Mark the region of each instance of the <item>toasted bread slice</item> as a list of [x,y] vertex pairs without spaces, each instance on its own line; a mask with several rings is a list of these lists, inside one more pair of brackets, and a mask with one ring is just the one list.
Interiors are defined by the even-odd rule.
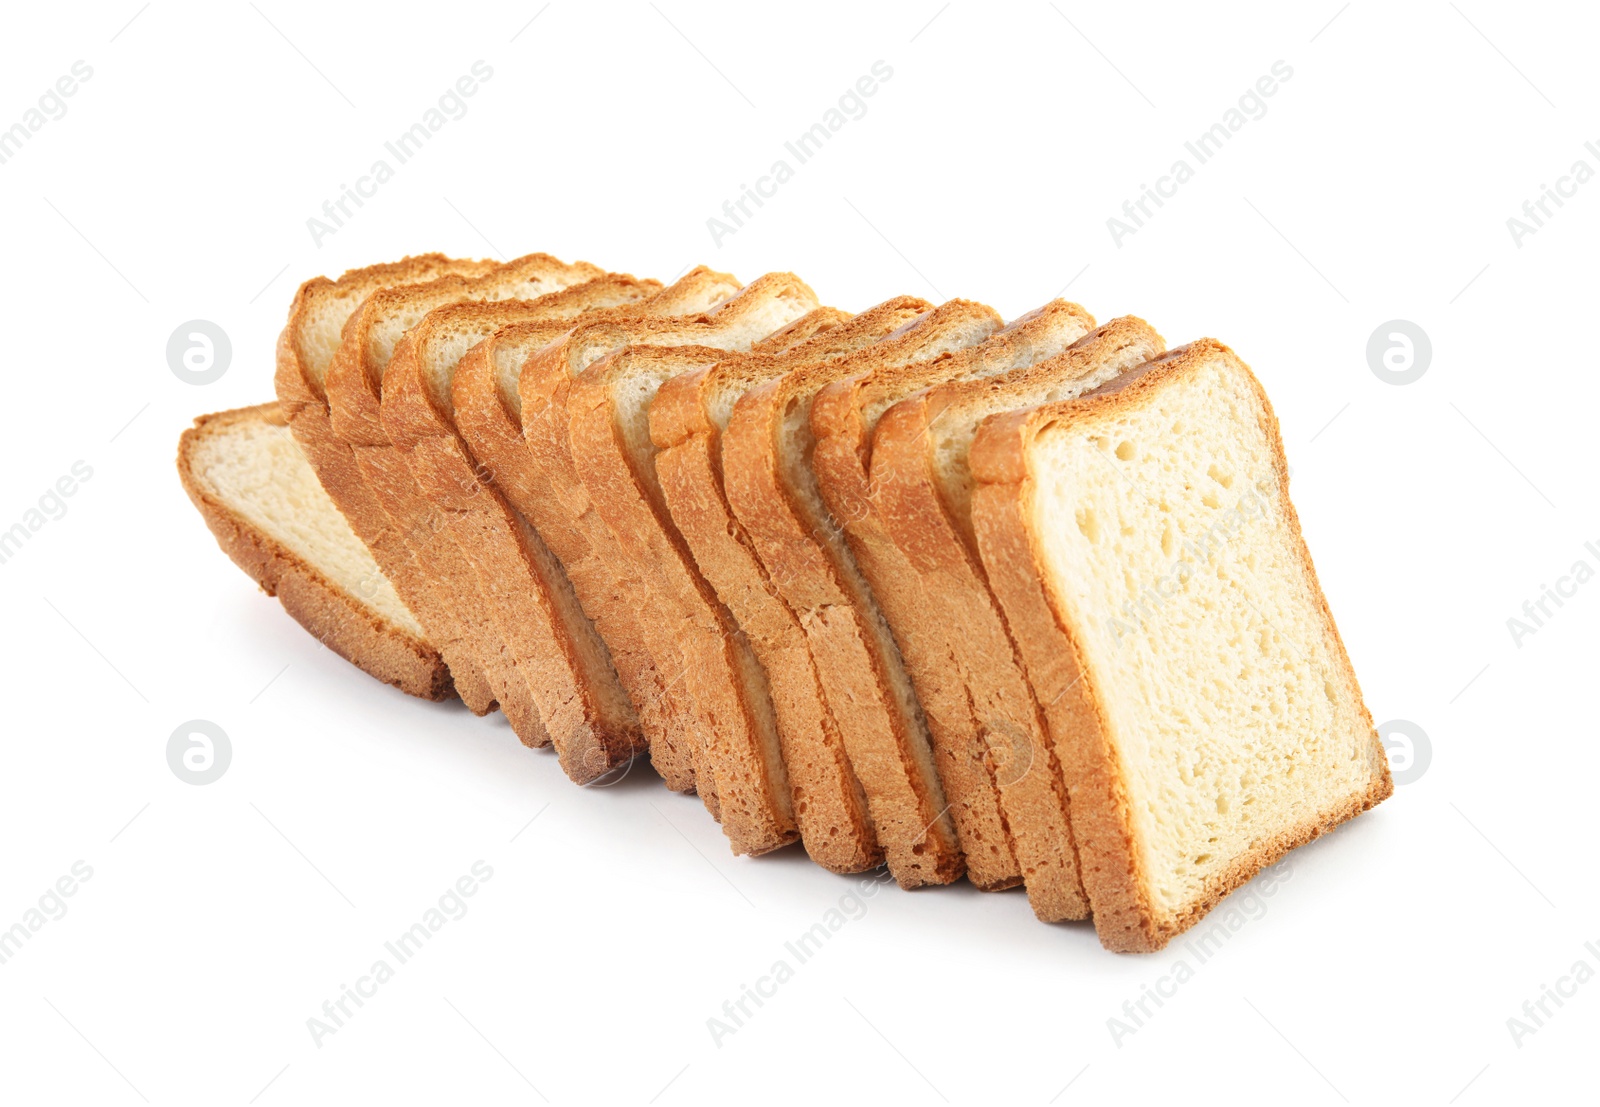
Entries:
[[793,842],[798,834],[766,676],[741,629],[699,572],[668,514],[656,476],[654,449],[648,431],[648,406],[662,383],[679,374],[709,367],[726,355],[724,350],[701,346],[633,346],[602,357],[575,378],[567,401],[572,457],[595,511],[616,536],[618,552],[629,561],[628,573],[647,583],[651,608],[673,627],[684,684],[703,723],[709,755],[698,763],[713,774],[723,828],[736,854],[761,854]]
[[671,605],[658,605],[646,581],[636,574],[607,524],[597,514],[571,452],[569,399],[574,378],[595,361],[632,342],[666,346],[695,344],[740,352],[819,306],[814,293],[793,274],[768,274],[700,320],[642,318],[581,326],[535,353],[522,367],[519,383],[530,495],[527,500],[530,521],[563,563],[582,603],[617,656],[626,645],[613,638],[607,625],[630,628],[644,647],[650,669],[635,674],[642,686],[629,689],[637,704],[649,703],[661,710],[641,713],[654,765],[672,786],[692,781],[714,814],[719,804],[714,771],[700,762],[709,751],[716,720],[707,718],[688,688]]
[[795,369],[847,355],[870,345],[933,307],[925,301],[903,296],[822,330],[800,326],[829,308],[811,314],[757,347],[783,346],[804,330],[812,336],[780,353],[725,356],[713,366],[666,379],[649,407],[650,434],[657,451],[654,466],[664,503],[700,570],[749,642],[766,675],[777,720],[779,744],[788,773],[795,815],[806,851],[818,863],[835,872],[859,872],[879,865],[883,858],[863,792],[851,768],[837,724],[828,709],[802,627],[771,584],[750,541],[728,507],[721,476],[720,437],[739,395]]
[[[915,390],[953,380],[989,376],[1054,355],[1093,328],[1094,320],[1078,305],[1058,300],[1019,318],[978,345],[926,366],[883,365],[868,373],[833,382],[818,394],[810,415],[816,445],[812,460],[823,501],[842,524],[853,555],[894,633],[927,718],[935,759],[967,861],[967,877],[980,888],[993,891],[1023,883],[1024,869],[1033,870],[1039,890],[1034,899],[1039,905],[1053,899],[1060,910],[1081,897],[1074,864],[1062,869],[1059,846],[1047,834],[1029,835],[1029,858],[1019,859],[1016,846],[1017,827],[1009,825],[978,737],[963,728],[952,731],[947,723],[965,713],[964,692],[934,661],[938,654],[905,639],[923,632],[927,608],[915,575],[904,562],[871,498],[869,484],[872,433],[883,411]],[[1067,821],[1059,798],[1032,796],[1033,805],[1042,810],[1054,803],[1056,828],[1065,835]],[[1019,781],[1018,790],[1038,791],[1040,780]],[[1046,893],[1045,886],[1070,885],[1071,892]]]
[[[331,427],[325,382],[346,323],[362,302],[379,289],[427,282],[450,276],[477,277],[500,263],[428,254],[347,272],[335,281],[319,276],[301,285],[290,307],[287,324],[278,338],[275,383],[280,409],[323,487],[402,596],[414,596],[421,584],[411,579],[401,587],[401,575],[416,576],[405,551],[396,542],[384,540],[388,532],[381,509],[361,478],[349,446]],[[468,707],[480,716],[495,708],[495,699],[481,664],[440,626],[430,626],[427,614],[413,609],[450,668],[454,687]]]
[[[433,309],[402,337],[384,374],[381,412],[394,448],[407,455],[417,487],[441,512],[458,541],[434,546],[434,556],[456,558],[477,580],[496,634],[495,640],[472,643],[480,656],[506,651],[532,689],[544,732],[550,736],[566,773],[579,784],[596,780],[645,749],[637,717],[617,678],[607,649],[579,606],[563,571],[530,527],[514,528],[502,513],[485,507],[487,470],[481,469],[455,426],[452,393],[453,375],[464,353],[508,324],[546,323],[553,333],[646,299],[662,290],[658,282],[612,275],[529,300],[463,301]],[[490,546],[503,548],[492,564],[483,555]],[[449,597],[459,605],[472,597]]]
[[[536,493],[522,430],[518,375],[528,355],[572,329],[569,321],[511,323],[468,351],[456,368],[451,388],[455,420],[484,480],[475,510],[451,515],[464,546],[472,551],[482,576],[514,582],[527,572],[523,548],[548,551],[529,521]],[[658,732],[664,706],[657,695],[642,694],[653,671],[630,608],[621,605],[603,609],[596,627],[645,726]],[[736,294],[740,287],[735,278],[700,267],[642,303],[613,310],[617,318],[698,316]],[[693,779],[668,781],[669,787],[692,791]],[[575,597],[583,594],[583,587],[573,583]],[[505,541],[506,534],[519,536],[515,544]]]
[[[402,569],[390,572],[398,590],[426,625],[445,628],[434,639],[443,652],[457,648],[480,663],[501,709],[525,744],[548,744],[533,689],[504,653],[478,654],[472,643],[493,640],[493,624],[474,574],[449,554],[455,541],[444,516],[418,491],[405,455],[393,448],[381,419],[382,377],[403,334],[432,309],[460,300],[529,299],[601,276],[602,271],[586,263],[568,265],[544,254],[522,257],[475,278],[447,277],[429,283],[379,290],[365,300],[348,322],[325,381],[332,432],[349,444],[357,475],[371,493],[382,517],[361,524],[382,534],[377,545],[401,550]],[[371,510],[372,502],[340,503],[347,516]]]
[[1158,950],[1266,864],[1387,797],[1393,791],[1388,764],[1309,558],[1288,493],[1288,474],[1277,420],[1257,380],[1231,350],[1208,338],[1170,352],[1080,400],[990,416],[971,447],[974,528],[986,573],[1003,606],[1071,787],[1074,830],[1098,932],[1108,949]]
[[928,745],[925,724],[896,647],[876,603],[817,487],[811,465],[810,407],[815,396],[827,384],[887,365],[923,364],[980,342],[1000,326],[1000,318],[988,307],[958,299],[926,313],[877,344],[843,358],[797,370],[745,392],[736,402],[720,440],[723,481],[729,504],[776,589],[806,633],[810,653],[854,771],[861,784],[889,867],[899,883],[906,887],[954,881],[965,871],[961,851]]
[[439,653],[427,641],[423,629],[323,489],[274,402],[200,417],[180,438],[177,463],[183,486],[225,553],[323,644],[376,678],[424,699],[444,700],[453,694],[449,673]]
[[935,743],[952,743],[968,763],[986,771],[1012,841],[1034,912],[1046,922],[1087,917],[1088,906],[1071,837],[1068,794],[1036,704],[971,540],[968,447],[981,419],[995,412],[1075,397],[1160,354],[1166,349],[1159,335],[1141,320],[1123,317],[1095,330],[1058,355],[993,376],[948,383],[918,393],[885,412],[874,433],[871,456],[872,496],[875,511],[916,576],[921,605],[913,623],[890,620],[920,694],[930,672],[938,675],[935,683],[957,695],[921,696]]

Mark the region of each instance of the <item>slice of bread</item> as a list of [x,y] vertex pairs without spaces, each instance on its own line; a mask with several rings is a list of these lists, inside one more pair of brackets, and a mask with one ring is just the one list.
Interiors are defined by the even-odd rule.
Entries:
[[[509,532],[520,536],[519,547],[549,551],[529,520],[536,511],[537,490],[523,434],[518,376],[529,355],[572,329],[567,321],[511,323],[468,351],[457,366],[452,384],[453,416],[486,483],[474,511],[451,515],[464,546],[473,552],[482,577],[514,582],[527,572],[523,551],[496,537]],[[654,672],[630,606],[603,607],[595,624],[647,733],[661,733],[665,704],[649,683]],[[615,318],[697,316],[736,294],[741,287],[735,278],[699,267],[641,304],[616,310]],[[666,779],[669,787],[689,792],[695,786],[691,779]],[[577,599],[596,586],[592,581],[571,581]]]
[[982,341],[1001,325],[995,311],[983,305],[957,300],[934,309],[872,346],[843,358],[796,370],[745,392],[735,404],[721,437],[723,482],[728,501],[772,583],[805,632],[810,653],[854,771],[866,795],[877,835],[894,878],[905,887],[952,882],[965,871],[961,850],[928,745],[925,723],[894,641],[837,523],[819,493],[812,467],[811,403],[825,385],[888,365],[924,364]]
[[[710,721],[686,686],[671,605],[658,605],[646,580],[637,574],[606,523],[598,515],[571,452],[569,400],[575,376],[605,355],[633,342],[665,346],[700,345],[741,352],[819,306],[814,293],[793,274],[767,274],[701,319],[642,318],[583,325],[535,353],[522,367],[519,383],[530,495],[526,502],[529,518],[566,569],[585,611],[593,618],[615,656],[629,646],[643,645],[650,666],[640,686],[628,688],[641,712],[653,763],[670,784],[693,781],[712,813],[719,811],[714,772],[701,763],[709,753]],[[638,638],[620,642],[607,626],[625,627]],[[660,710],[643,712],[646,703]]]
[[713,774],[723,828],[736,854],[761,854],[796,841],[798,833],[766,675],[741,629],[700,573],[668,514],[656,475],[654,450],[648,430],[648,407],[663,382],[682,373],[709,367],[726,355],[726,351],[705,346],[628,346],[595,362],[574,379],[567,403],[572,457],[595,511],[615,535],[618,552],[629,561],[628,574],[647,583],[650,611],[672,628],[685,688],[696,706],[708,753],[698,765]]
[[[638,304],[661,291],[660,283],[612,275],[529,300],[463,301],[434,309],[403,335],[385,372],[380,412],[394,448],[407,455],[417,488],[439,509],[457,542],[435,544],[434,556],[456,558],[477,580],[497,637],[471,643],[480,657],[506,651],[531,688],[544,732],[549,735],[568,776],[586,784],[625,764],[645,748],[637,717],[617,678],[607,649],[580,608],[562,569],[530,528],[517,526],[487,505],[486,476],[454,425],[453,376],[463,354],[507,325],[545,323],[553,336],[579,322]],[[471,598],[451,596],[458,605]]]
[[649,409],[650,434],[656,450],[654,467],[663,501],[699,568],[750,644],[767,677],[777,721],[779,746],[789,777],[793,808],[806,851],[818,863],[834,872],[851,873],[876,867],[883,859],[864,794],[849,763],[837,722],[829,711],[803,629],[770,581],[749,539],[728,507],[721,476],[720,439],[737,399],[751,388],[798,368],[840,357],[871,345],[933,307],[924,300],[903,296],[823,329],[801,326],[823,313],[844,314],[823,307],[753,348],[781,346],[806,331],[811,337],[778,353],[725,356],[714,366],[670,378],[662,384]]
[[988,577],[1002,604],[1071,786],[1073,824],[1098,933],[1108,949],[1158,950],[1266,864],[1382,800],[1393,791],[1388,764],[1316,577],[1288,493],[1288,473],[1276,417],[1257,380],[1230,349],[1210,339],[1192,343],[1121,377],[1082,400],[992,416],[981,427],[971,447],[974,528]]
[[[1089,914],[1071,834],[1067,788],[1043,729],[1043,720],[983,572],[971,535],[968,448],[981,420],[995,412],[1075,397],[1160,354],[1166,347],[1144,321],[1123,317],[1095,330],[1058,355],[993,376],[948,383],[918,393],[885,412],[874,433],[871,457],[871,493],[875,511],[917,578],[918,610],[912,622],[890,617],[927,714],[935,744],[953,743],[968,762],[986,773],[1013,844],[1033,910],[1044,921],[1083,918]],[[922,695],[932,673],[932,683],[956,695]]]
[[966,857],[968,878],[981,889],[998,890],[1024,883],[1024,870],[1032,870],[1037,888],[1032,901],[1053,911],[1066,910],[1082,898],[1074,863],[1062,861],[1059,839],[1066,829],[1064,805],[1058,797],[1039,795],[1040,780],[1019,781],[1015,815],[1022,816],[1022,791],[1031,792],[1026,807],[1037,814],[1055,807],[1053,825],[1026,827],[1026,857],[1018,857],[1019,828],[1007,821],[982,744],[968,728],[947,725],[966,714],[963,689],[937,663],[937,654],[907,639],[924,633],[927,611],[915,572],[907,565],[871,498],[869,483],[872,433],[882,412],[915,390],[948,381],[992,376],[1055,355],[1094,326],[1094,319],[1079,305],[1057,300],[1023,316],[977,345],[925,366],[887,365],[830,384],[818,394],[810,415],[816,445],[812,460],[820,493],[832,515],[842,523],[850,548],[895,637],[928,720],[934,756]]
[[[320,276],[300,285],[277,343],[275,383],[280,409],[319,480],[391,581],[398,581],[400,571],[410,569],[404,551],[382,541],[387,531],[381,510],[359,475],[348,444],[332,430],[325,382],[348,319],[369,296],[380,289],[432,281],[447,276],[478,276],[496,267],[498,262],[448,258],[440,254],[429,254],[346,272],[336,281]],[[449,667],[455,689],[472,712],[482,715],[495,708],[494,696],[481,665],[465,650],[451,646],[439,648]],[[439,627],[428,627],[428,640],[439,643]],[[401,594],[415,593],[416,587],[405,587]],[[426,628],[428,619],[418,613]]]
[[[586,263],[567,265],[548,255],[536,254],[514,260],[477,278],[447,277],[429,283],[379,290],[366,299],[348,321],[325,381],[332,432],[349,445],[357,479],[371,492],[371,501],[341,502],[339,493],[329,488],[359,535],[366,528],[380,533],[373,552],[393,549],[394,569],[379,560],[448,660],[456,651],[476,660],[487,676],[492,693],[520,738],[529,745],[548,745],[534,691],[503,651],[479,655],[472,644],[494,640],[494,628],[474,574],[450,554],[455,540],[443,515],[419,492],[405,456],[391,445],[381,419],[381,387],[384,373],[402,336],[430,310],[460,300],[529,299],[601,276],[602,271]],[[375,501],[380,516],[355,523],[356,513],[369,514]]]
[[449,699],[453,691],[448,671],[438,652],[427,642],[424,631],[323,489],[275,403],[201,416],[181,437],[176,461],[183,486],[225,553],[325,646],[375,677],[412,695],[431,700]]

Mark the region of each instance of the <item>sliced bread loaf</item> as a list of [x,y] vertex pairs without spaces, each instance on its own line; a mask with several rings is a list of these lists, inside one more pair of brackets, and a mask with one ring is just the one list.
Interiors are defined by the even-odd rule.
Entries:
[[595,511],[615,535],[617,552],[628,561],[628,574],[646,583],[651,611],[671,627],[684,686],[695,705],[707,748],[698,770],[712,772],[724,831],[736,854],[761,854],[795,841],[798,834],[766,676],[741,629],[700,573],[669,517],[656,476],[654,450],[648,430],[648,406],[662,383],[678,374],[708,367],[726,355],[726,351],[704,346],[629,346],[597,360],[574,379],[567,403],[572,457]]
[[442,700],[453,694],[449,672],[417,621],[322,487],[275,403],[201,416],[180,438],[177,463],[182,485],[225,553],[325,646],[377,678],[421,699]]
[[[1046,921],[1087,917],[1088,911],[1070,831],[1068,794],[1056,758],[1044,736],[1043,722],[970,538],[968,447],[981,419],[994,412],[1074,397],[1163,352],[1162,339],[1143,321],[1124,317],[1095,330],[1058,355],[993,376],[948,383],[917,393],[886,411],[874,432],[871,458],[873,507],[915,575],[921,603],[912,623],[904,610],[890,619],[925,707],[936,746],[950,742],[969,765],[986,773],[1011,838],[1034,912]],[[921,694],[930,682],[954,695]]]
[[426,627],[429,637],[449,666],[456,691],[471,711],[481,715],[493,709],[496,701],[483,668],[465,647],[458,647],[458,630],[435,625],[411,603],[421,587],[402,548],[383,539],[388,532],[382,511],[357,470],[349,444],[333,432],[325,383],[347,320],[370,295],[381,289],[431,281],[448,276],[476,276],[495,268],[498,262],[448,258],[441,254],[428,254],[347,272],[335,281],[319,276],[300,285],[277,343],[275,385],[281,411],[320,481],[350,525]]
[[1070,784],[1076,841],[1099,935],[1114,950],[1157,950],[1266,864],[1387,797],[1393,791],[1388,764],[1309,558],[1288,493],[1288,474],[1276,418],[1257,380],[1231,350],[1214,340],[1200,340],[1126,374],[1081,400],[991,416],[971,445],[974,529],[988,579],[1000,600]]
[[[662,709],[642,716],[653,763],[669,783],[694,781],[711,811],[719,810],[714,773],[703,764],[716,720],[707,717],[687,688],[671,605],[656,606],[649,583],[635,572],[608,525],[597,514],[571,450],[569,399],[575,377],[600,358],[632,342],[666,346],[701,345],[741,352],[819,306],[814,293],[793,274],[768,274],[702,318],[618,320],[579,327],[534,353],[522,367],[519,383],[529,497],[529,519],[565,567],[580,600],[617,656],[624,647],[642,644],[650,666],[641,687],[629,689],[637,704],[649,703]],[[632,642],[615,641],[607,626],[623,626],[639,637]]]
[[[527,572],[524,551],[502,540],[505,534],[517,534],[524,550],[550,552],[530,521],[537,493],[524,440],[518,379],[523,363],[535,351],[572,329],[569,321],[510,323],[468,351],[457,366],[451,388],[455,421],[484,481],[475,509],[450,516],[465,547],[471,550],[482,577],[514,583]],[[647,692],[653,670],[629,606],[603,608],[596,628],[647,732],[660,732],[659,717],[666,708],[659,695]],[[598,318],[698,316],[735,294],[741,286],[734,278],[699,267],[642,303],[595,314]],[[693,779],[667,779],[670,788],[693,790]],[[593,582],[572,582],[574,599],[593,588]],[[566,577],[564,568],[555,560],[555,567]]]
[[[1082,897],[1074,863],[1062,857],[1061,840],[1067,831],[1064,804],[1040,777],[1017,781],[1012,809],[1004,809],[977,735],[951,723],[966,716],[964,691],[937,662],[938,648],[924,650],[928,611],[915,574],[904,561],[870,495],[869,479],[872,433],[883,411],[915,390],[948,381],[990,376],[1054,356],[1094,326],[1094,319],[1079,305],[1057,300],[1023,316],[978,344],[925,366],[887,365],[829,384],[818,395],[811,412],[811,428],[816,440],[813,463],[820,492],[832,515],[842,523],[848,543],[902,651],[910,677],[926,714],[935,758],[967,860],[968,878],[981,889],[997,890],[1017,885],[1031,871],[1036,885],[1030,896],[1039,909],[1055,913],[1081,909]],[[1025,826],[1015,824],[1027,811]]]
[[[380,533],[374,548],[394,549],[401,568],[389,572],[401,594],[426,625],[445,628],[433,638],[442,650],[457,649],[476,659],[487,676],[493,695],[523,741],[534,746],[548,743],[533,690],[505,653],[479,654],[472,644],[494,640],[493,625],[474,574],[451,555],[454,538],[443,515],[418,491],[405,455],[392,446],[381,419],[381,387],[384,373],[403,334],[435,308],[461,300],[529,299],[601,276],[603,272],[588,263],[569,265],[547,255],[536,254],[514,260],[477,278],[445,277],[429,283],[378,290],[365,300],[348,321],[325,381],[332,432],[349,445],[357,479],[371,492],[371,499],[339,504],[360,534],[363,527]],[[379,515],[356,525],[354,516],[370,513],[375,502]]]
[[[799,368],[840,357],[871,345],[932,307],[926,301],[902,296],[822,330],[780,354],[726,355],[713,366],[672,377],[662,384],[649,409],[650,434],[655,448],[654,467],[663,501],[699,569],[750,644],[767,677],[777,721],[779,743],[789,778],[793,808],[805,848],[816,862],[835,872],[857,872],[877,866],[883,860],[864,795],[850,765],[837,722],[829,711],[803,629],[770,581],[749,539],[728,506],[722,482],[719,442],[736,400],[751,388]],[[822,308],[754,348],[774,346],[795,338],[808,320],[836,309]]]
[[952,882],[964,872],[961,850],[929,748],[924,720],[892,637],[836,521],[820,495],[812,468],[811,403],[824,386],[887,365],[923,364],[982,341],[1001,325],[998,315],[985,306],[958,299],[924,314],[880,342],[845,357],[799,369],[745,392],[736,402],[721,437],[723,482],[728,501],[773,585],[805,632],[810,653],[854,771],[866,795],[879,842],[897,882],[907,887]]
[[[384,374],[381,412],[391,443],[408,458],[417,487],[440,511],[457,541],[436,543],[434,556],[456,558],[475,576],[497,637],[472,643],[480,657],[505,651],[531,688],[544,732],[548,734],[569,777],[582,784],[599,778],[645,749],[638,719],[617,678],[608,651],[579,606],[562,569],[530,528],[516,526],[486,503],[488,470],[481,467],[455,426],[452,388],[454,373],[465,352],[507,325],[544,323],[554,335],[572,325],[645,300],[662,290],[657,282],[612,275],[529,300],[463,301],[434,309],[402,337]],[[473,597],[450,596],[458,607]]]

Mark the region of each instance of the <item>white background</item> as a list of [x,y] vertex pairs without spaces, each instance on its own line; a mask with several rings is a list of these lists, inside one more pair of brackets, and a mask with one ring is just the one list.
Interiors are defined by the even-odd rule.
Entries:
[[[94,75],[0,171],[9,399],[0,529],[15,523],[79,459],[94,475],[0,572],[8,688],[0,795],[0,928],[17,921],[79,859],[94,875],[0,972],[0,1098],[16,1103],[653,1102],[1507,1102],[1592,1090],[1600,982],[1587,983],[1519,1048],[1506,1023],[1600,940],[1594,821],[1598,583],[1589,583],[1519,648],[1505,622],[1597,544],[1594,314],[1600,181],[1587,184],[1519,247],[1505,222],[1600,140],[1592,17],[1575,6],[1359,2],[1131,11],[1110,4],[696,5],[344,5],[123,3],[13,6],[5,17],[0,127],[16,122],[80,58]],[[192,416],[271,398],[272,345],[296,283],[421,250],[507,257],[538,249],[664,280],[701,261],[744,277],[792,268],[829,303],[858,310],[895,294],[982,299],[1011,317],[1066,290],[1102,319],[1137,312],[1175,344],[1207,334],[1231,343],[1262,378],[1281,418],[1306,536],[1376,720],[1409,719],[1430,736],[1432,764],[1375,811],[1291,857],[1291,879],[1134,1034],[1115,1042],[1107,1021],[1174,969],[1183,949],[1138,958],[1102,952],[1089,925],[1041,926],[1020,894],[885,888],[734,1035],[715,1044],[706,1024],[859,882],[821,872],[800,853],[735,860],[700,805],[638,774],[610,790],[579,790],[498,720],[410,700],[321,648],[221,555],[179,488],[171,457]],[[494,870],[469,907],[319,1048],[306,1023],[480,858]],[[480,58],[494,75],[446,128],[338,232],[315,245],[306,223]],[[1294,77],[1151,221],[1117,246],[1105,223],[1281,59]],[[830,143],[719,249],[705,224],[880,59],[894,74]],[[195,388],[168,370],[167,336],[196,317],[225,328],[235,356],[220,382]],[[204,788],[177,780],[164,755],[173,728],[201,717],[231,736],[232,767]],[[1368,336],[1396,317],[1431,335],[1432,366],[1408,387],[1381,382],[1366,363]]]

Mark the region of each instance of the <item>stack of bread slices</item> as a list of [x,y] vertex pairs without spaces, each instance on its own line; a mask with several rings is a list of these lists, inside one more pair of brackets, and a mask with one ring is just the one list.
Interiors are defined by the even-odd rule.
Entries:
[[747,284],[701,267],[666,285],[537,254],[502,263],[422,255],[303,284],[277,346],[276,403],[202,417],[182,438],[178,464],[185,487],[224,550],[322,642],[377,678],[429,700],[456,696],[476,715],[500,709],[525,745],[551,748],[570,779],[588,785],[646,759],[672,790],[697,793],[739,855],[800,844],[819,865],[846,874],[885,865],[904,888],[968,880],[985,891],[1021,887],[1043,921],[1091,918],[1109,949],[1157,950],[1262,867],[1391,794],[1389,767],[1300,535],[1277,423],[1257,379],[1228,347],[1207,338],[1170,350],[1150,324],[1130,316],[1104,322],[1059,299],[1008,323],[982,303],[897,297],[855,314],[825,306],[794,274],[772,273]]

